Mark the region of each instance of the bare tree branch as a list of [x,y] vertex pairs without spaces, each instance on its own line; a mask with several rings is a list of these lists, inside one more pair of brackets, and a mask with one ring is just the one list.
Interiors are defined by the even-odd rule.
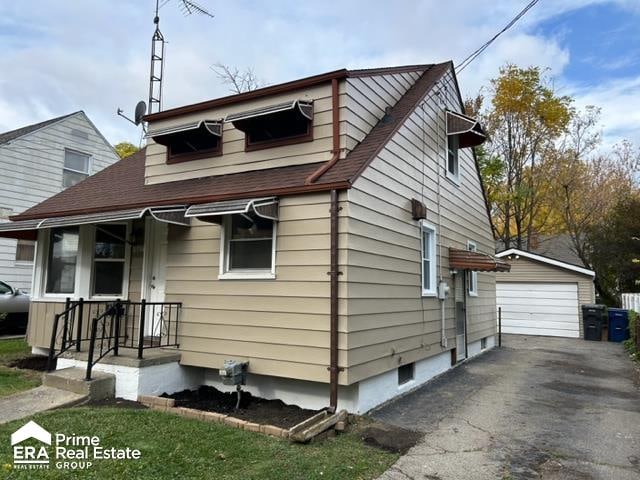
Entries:
[[257,76],[252,68],[248,68],[241,70],[237,67],[229,66],[219,62],[209,67],[224,84],[230,86],[230,92],[237,94],[255,90],[264,86],[264,82]]

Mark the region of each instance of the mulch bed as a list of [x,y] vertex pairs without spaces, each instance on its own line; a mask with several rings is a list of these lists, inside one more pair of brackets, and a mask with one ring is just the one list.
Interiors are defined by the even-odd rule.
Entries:
[[222,392],[211,386],[202,386],[197,390],[186,390],[169,395],[165,393],[162,397],[175,399],[175,406],[197,409],[225,414],[248,421],[261,424],[268,424],[287,429],[307,419],[318,412],[313,410],[303,409],[294,405],[288,405],[279,400],[269,400],[253,396],[250,392],[243,391],[241,397],[240,408],[235,410],[237,398],[236,392]]
[[[17,360],[9,364],[10,367],[22,369],[26,369],[38,371],[46,371],[47,363],[48,358],[44,356],[29,356],[24,358]],[[56,360],[54,360],[53,369],[55,369],[56,364]]]

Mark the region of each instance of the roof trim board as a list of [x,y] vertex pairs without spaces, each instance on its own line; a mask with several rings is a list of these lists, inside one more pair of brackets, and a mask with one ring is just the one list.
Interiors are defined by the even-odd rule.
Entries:
[[511,255],[517,255],[554,266],[577,272],[588,276],[595,277],[595,272],[591,270],[546,257],[544,256],[521,250],[514,248],[513,248],[497,253],[495,257],[502,258]]

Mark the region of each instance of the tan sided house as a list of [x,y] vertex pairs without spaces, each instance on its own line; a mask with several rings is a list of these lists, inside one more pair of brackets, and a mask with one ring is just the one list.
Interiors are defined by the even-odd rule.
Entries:
[[[39,240],[28,339],[33,348],[59,357],[58,368],[73,365],[116,373],[116,394],[127,398],[207,385],[223,389],[218,371],[227,361],[246,362],[246,389],[258,395],[312,408],[331,406],[362,413],[450,368],[454,364],[493,346],[496,330],[495,271],[509,270],[509,264],[493,257],[494,245],[485,199],[472,148],[486,140],[480,124],[465,115],[452,63],[337,71],[149,115],[147,148],[15,217],[10,225],[0,225],[2,235]],[[157,347],[173,347],[173,363],[153,364],[144,360],[159,355]],[[117,370],[115,356],[141,357],[140,364]]]

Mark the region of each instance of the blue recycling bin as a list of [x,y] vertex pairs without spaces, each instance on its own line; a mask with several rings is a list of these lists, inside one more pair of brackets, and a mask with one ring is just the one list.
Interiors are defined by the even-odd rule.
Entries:
[[616,308],[608,308],[608,315],[609,327],[608,340],[611,342],[621,342],[630,338],[628,311],[629,310]]

